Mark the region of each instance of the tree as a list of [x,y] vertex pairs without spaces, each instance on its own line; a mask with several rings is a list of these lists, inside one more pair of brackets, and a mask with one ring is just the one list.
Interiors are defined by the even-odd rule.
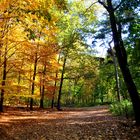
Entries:
[[109,44],[110,48],[106,51],[109,53],[107,54],[111,56],[113,61],[115,73],[116,86],[117,96],[118,101],[120,102],[121,99],[120,86],[119,74],[117,61],[116,58],[114,51],[110,44],[111,42]]
[[110,20],[111,30],[112,28],[112,33],[114,44],[115,49],[117,58],[119,63],[120,68],[122,72],[125,83],[127,87],[128,91],[130,95],[133,106],[134,112],[135,112],[135,116],[136,124],[139,125],[140,125],[140,109],[139,111],[140,105],[140,99],[139,94],[135,85],[132,78],[128,65],[127,60],[127,56],[126,52],[121,35],[121,24],[116,22],[115,10],[121,5],[123,1],[116,7],[114,9],[112,2],[112,0],[107,0],[106,3],[100,0],[98,0],[99,3],[104,6],[104,7],[108,12]]
[[62,71],[61,75],[60,84],[58,96],[57,107],[58,110],[61,110],[60,99],[61,101],[62,88],[64,78],[65,68],[67,58],[67,54],[64,54],[64,58],[62,67]]
[[[57,89],[56,91],[57,87],[58,75],[59,70],[58,72],[58,70],[57,68],[55,75],[54,89],[53,93],[52,98],[51,108],[53,109],[54,105],[55,96]],[[60,53],[58,56],[58,60],[57,61],[59,65],[60,57]]]
[[[19,100],[25,98],[25,99],[30,98],[31,100],[30,105],[30,109],[34,108],[33,107],[33,98],[38,98],[39,86],[43,87],[41,98],[43,99],[44,93],[51,91],[53,87],[51,83],[54,81],[53,76],[52,76],[58,67],[57,65],[56,56],[58,52],[56,36],[58,29],[56,26],[56,22],[58,19],[57,15],[59,10],[65,8],[64,3],[62,6],[58,0],[48,2],[47,0],[41,1],[43,0],[23,0],[17,1],[11,0],[7,1],[3,0],[0,3],[0,42],[1,40],[0,47],[0,72],[2,76],[1,79],[2,82],[0,87],[1,91],[0,102],[0,111],[4,111],[3,110],[4,97],[8,99],[11,95],[12,98],[19,98]],[[45,80],[44,80],[42,85],[38,84],[40,77],[39,71],[38,71],[40,67],[45,67],[42,74]],[[45,71],[48,71],[47,75]],[[52,77],[49,79],[48,81],[48,77]]]
[[[4,96],[7,90],[7,92],[9,92],[6,87],[8,85],[7,80],[7,76],[10,71],[15,65],[16,68],[16,62],[13,62],[13,57],[14,59],[15,55],[21,46],[22,42],[24,39],[25,35],[23,32],[22,28],[18,29],[16,28],[17,26],[16,18],[18,17],[18,13],[15,13],[16,7],[18,3],[19,5],[18,1],[17,3],[14,3],[14,5],[12,0],[7,2],[5,1],[1,1],[0,6],[2,5],[1,10],[1,24],[0,26],[1,30],[0,35],[1,45],[0,47],[1,51],[0,55],[1,59],[1,66],[3,67],[2,72],[2,81],[1,90],[0,107],[0,111],[3,111],[3,108]],[[19,40],[18,32],[20,36],[22,32],[23,34],[23,38],[22,36]],[[9,88],[11,88],[11,85],[9,85]],[[11,64],[8,63],[11,61]],[[20,27],[21,27],[20,23],[19,26]],[[11,8],[12,3],[13,5]]]
[[[82,44],[86,44],[85,41],[85,37],[87,32],[89,33],[90,28],[91,30],[90,26],[96,18],[95,18],[96,16],[92,13],[93,7],[91,9],[87,10],[85,9],[87,9],[85,5],[79,1],[74,1],[76,2],[70,1],[67,6],[67,8],[68,10],[61,13],[62,18],[59,20],[58,25],[59,26],[61,30],[58,38],[59,42],[61,45],[60,51],[63,55],[66,65],[68,64],[65,61],[69,58],[65,58],[66,56],[69,57],[69,53],[73,50],[73,51],[76,50],[76,43],[81,42],[81,46]],[[61,94],[61,90],[58,91],[60,91],[58,97],[58,109],[60,105],[59,106],[60,99],[59,101]],[[90,15],[91,20],[87,22],[87,20],[86,20]],[[60,81],[60,89],[62,85],[63,87],[63,85]],[[63,81],[62,78],[61,76],[61,81]],[[62,73],[64,72],[62,69]],[[63,66],[65,66],[64,64]],[[82,41],[83,39],[83,42]]]

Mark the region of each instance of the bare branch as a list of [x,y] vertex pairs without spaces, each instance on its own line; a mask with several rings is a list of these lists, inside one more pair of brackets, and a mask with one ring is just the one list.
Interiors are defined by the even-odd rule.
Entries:
[[10,72],[9,71],[15,66],[13,64],[6,72],[6,74]]
[[99,1],[97,1],[93,3],[85,10],[84,14],[95,4]]

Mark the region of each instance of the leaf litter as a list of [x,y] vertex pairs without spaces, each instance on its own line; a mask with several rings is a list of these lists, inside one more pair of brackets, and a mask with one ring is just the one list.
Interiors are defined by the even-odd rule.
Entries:
[[109,111],[108,106],[96,106],[98,107],[78,108],[64,108],[63,111],[59,111],[47,109],[41,110],[36,109],[33,111],[29,111],[21,109],[12,108],[8,108],[5,112],[0,114],[0,140],[140,140],[140,128],[133,125],[133,121],[127,119],[123,117],[113,116]]

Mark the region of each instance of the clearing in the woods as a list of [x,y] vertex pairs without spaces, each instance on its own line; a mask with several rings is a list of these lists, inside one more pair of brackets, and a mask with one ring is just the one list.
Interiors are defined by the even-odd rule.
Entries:
[[62,111],[42,110],[28,111],[24,109],[8,108],[7,107],[5,112],[0,114],[0,140],[139,140],[140,138],[140,129],[134,126],[131,121],[128,120],[122,117],[118,117],[111,115],[107,106],[96,106],[98,107],[78,108],[75,109],[71,108],[66,108]]

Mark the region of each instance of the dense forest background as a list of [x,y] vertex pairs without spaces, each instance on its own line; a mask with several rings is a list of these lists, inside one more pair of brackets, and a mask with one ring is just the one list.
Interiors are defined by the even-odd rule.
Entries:
[[[127,0],[99,0],[97,1],[85,0],[19,0],[1,0],[0,3],[0,92],[0,111],[3,111],[3,105],[23,107],[29,107],[32,111],[34,106],[42,108],[52,107],[56,106],[59,111],[62,105],[64,107],[71,107],[92,106],[100,104],[112,104],[112,109],[116,108],[117,113],[122,113],[122,110],[125,111],[125,115],[129,115],[127,110],[133,107],[136,120],[140,123],[137,118],[140,116],[140,112],[136,108],[140,107],[139,91],[140,91],[140,39],[140,4],[139,0],[131,0],[130,2]],[[97,51],[96,46],[100,46],[101,49],[106,49],[107,51],[104,56],[97,56]],[[89,40],[93,42],[89,44]]]

